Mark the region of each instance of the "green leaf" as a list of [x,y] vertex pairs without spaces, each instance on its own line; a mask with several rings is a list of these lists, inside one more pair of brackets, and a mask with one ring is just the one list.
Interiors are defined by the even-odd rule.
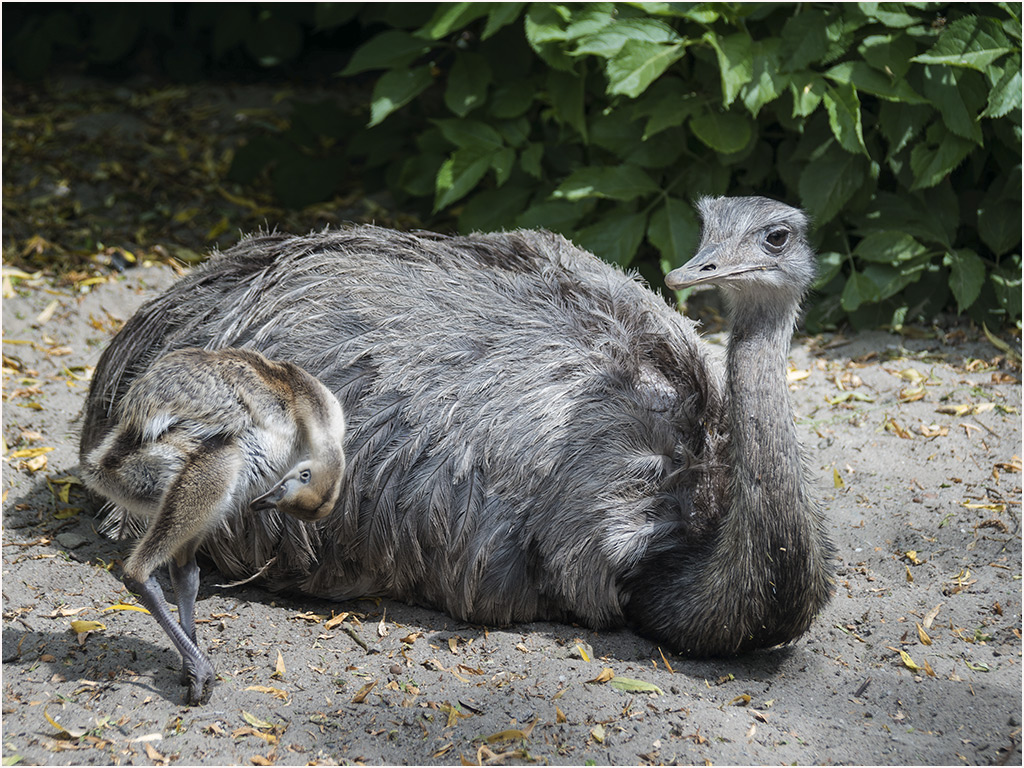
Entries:
[[516,218],[526,205],[531,193],[529,189],[509,186],[501,189],[486,190],[474,195],[466,204],[459,216],[459,230],[464,233],[475,231],[490,232],[514,228]]
[[519,79],[501,86],[495,89],[489,101],[489,111],[492,116],[501,119],[508,119],[518,117],[526,112],[533,103],[535,95],[535,87],[533,82],[526,80]]
[[541,161],[543,156],[544,146],[542,143],[529,143],[526,148],[521,151],[520,156],[520,165],[524,171],[535,178],[540,179],[542,175]]
[[455,62],[449,75],[444,98],[446,106],[456,115],[462,118],[485,101],[488,87],[492,78],[491,68],[486,59],[477,53],[461,52],[456,55]]
[[341,72],[341,76],[349,76],[373,69],[405,68],[421,55],[430,50],[430,44],[402,30],[393,29],[382,32],[357,48],[348,64]]
[[379,124],[389,115],[406,104],[432,84],[431,66],[422,66],[411,69],[391,71],[383,75],[375,84],[371,101],[371,119],[367,127],[373,127]]
[[907,146],[913,138],[921,132],[934,113],[930,108],[922,105],[907,105],[885,102],[879,105],[878,118],[878,128],[887,141],[889,148],[888,157],[892,158]]
[[479,182],[490,168],[494,152],[481,152],[477,148],[471,149],[458,149],[443,163],[436,176],[434,212],[441,210],[468,194]]
[[631,263],[643,238],[646,227],[646,214],[618,210],[600,218],[597,222],[580,230],[574,239],[582,247],[609,262],[625,268]]
[[433,17],[417,32],[434,40],[444,37],[455,31],[463,28],[471,22],[477,19],[487,15],[491,12],[491,3],[473,2],[461,2],[457,3],[440,3]]
[[660,251],[662,271],[666,273],[681,265],[696,251],[700,236],[700,223],[692,206],[678,198],[667,197],[664,204],[655,210],[650,219],[647,231],[647,239]]
[[619,53],[606,63],[606,73],[609,83],[607,90],[608,95],[621,94],[635,98],[645,91],[663,72],[684,54],[686,48],[680,43],[669,45],[636,40],[630,40],[625,43]]
[[882,35],[870,35],[864,38],[858,47],[858,51],[865,61],[876,70],[890,78],[901,80],[905,77],[911,66],[910,60],[917,50],[917,44],[911,36],[904,32],[898,32]]
[[525,19],[525,30],[527,41],[540,58],[553,68],[560,71],[569,72],[573,70],[573,60],[566,52],[562,44],[567,40],[565,24],[571,16],[571,10],[563,5],[547,3],[534,3],[529,6]]
[[962,312],[973,304],[979,295],[985,279],[985,265],[981,258],[971,249],[960,249],[952,251],[949,255],[952,261],[949,282],[950,287],[958,305],[958,312]]
[[1006,312],[1010,321],[1020,321],[1022,310],[1022,276],[1019,257],[1016,264],[1009,268],[996,268],[990,277],[997,301],[1002,309]]
[[821,252],[818,255],[818,271],[813,288],[815,290],[821,290],[838,275],[845,260],[843,255],[833,251]]
[[806,117],[811,115],[819,106],[823,98],[827,85],[824,79],[814,73],[800,73],[791,79],[790,86],[794,103],[792,117]]
[[516,153],[514,149],[510,147],[504,147],[493,154],[491,160],[491,166],[495,172],[496,183],[498,187],[501,187],[508,181],[514,166],[516,158]]
[[586,213],[592,201],[569,202],[562,200],[543,200],[532,205],[516,219],[516,226],[529,229],[542,228],[570,236],[574,233],[577,223]]
[[867,233],[879,229],[905,232],[919,241],[933,244],[948,249],[955,240],[959,223],[959,215],[956,196],[950,190],[948,195],[940,194],[951,185],[946,183],[925,192],[911,193],[904,191],[897,193],[878,192],[872,203],[872,207],[865,216],[862,228]]
[[712,32],[707,32],[702,39],[713,47],[716,53],[720,71],[723,99],[723,106],[728,107],[735,100],[743,85],[751,81],[753,74],[753,57],[752,53],[753,41],[747,32],[739,32],[726,37],[720,37]]
[[480,121],[469,119],[446,119],[433,121],[446,140],[460,148],[475,149],[479,154],[496,151],[504,145],[501,135],[489,125]]
[[562,199],[573,201],[591,197],[604,198],[626,201],[657,192],[658,187],[646,172],[636,166],[626,165],[616,166],[590,166],[578,169],[559,185],[552,195],[552,199]]
[[972,141],[960,137],[950,132],[941,123],[934,123],[926,133],[926,139],[912,148],[910,164],[915,179],[910,190],[922,189],[934,186],[947,177],[977,146]]
[[879,288],[871,278],[859,272],[853,272],[848,278],[841,295],[841,306],[848,312],[852,312],[858,309],[861,305],[874,303],[879,300]]
[[618,690],[628,692],[647,692],[662,695],[663,691],[656,685],[644,681],[623,677],[615,676],[609,681],[609,685]]
[[573,56],[593,55],[609,58],[617,56],[628,42],[645,42],[657,45],[682,43],[683,39],[668,25],[658,20],[647,18],[627,18],[618,20],[591,34],[581,37],[572,52]]
[[944,29],[936,43],[924,54],[914,57],[912,61],[924,64],[945,65],[971,68],[983,72],[987,66],[1013,49],[995,19],[986,17],[965,16],[951,23]]
[[978,102],[978,109],[985,96],[966,85],[965,74],[970,75],[974,73],[958,71],[947,67],[927,66],[924,69],[924,94],[942,114],[943,121],[950,131],[961,137],[970,139],[979,145],[983,143],[982,130],[977,118],[977,111],[974,107],[974,102]]
[[741,99],[753,117],[757,117],[761,107],[777,99],[789,84],[791,80],[791,75],[780,73],[779,41],[770,39],[755,43],[753,50],[752,74],[751,81],[741,88]]
[[526,4],[525,2],[491,3],[491,7],[481,39],[486,41],[504,27],[512,23],[518,18]]
[[847,152],[869,155],[864,142],[860,110],[860,102],[855,89],[852,85],[827,86],[823,99],[829,118],[829,123],[833,134]]
[[586,143],[588,135],[584,109],[584,93],[585,85],[584,78],[573,74],[556,70],[549,70],[547,81],[548,92],[555,117],[561,122],[569,125],[575,129]]
[[983,199],[978,210],[978,232],[983,242],[998,256],[1008,252],[1021,242],[1021,232],[1022,216],[1020,202],[997,198],[990,194]]
[[858,4],[859,8],[868,18],[876,20],[891,28],[905,28],[921,23],[922,19],[909,13],[904,10],[908,4],[902,3],[880,2],[863,2]]
[[986,108],[981,114],[981,117],[992,118],[1002,117],[1013,111],[1020,111],[1022,104],[1021,58],[1019,54],[1009,60],[1006,67],[990,91]]
[[695,136],[706,145],[717,152],[727,154],[738,152],[747,146],[753,136],[753,128],[750,121],[745,115],[733,112],[706,112],[691,118],[689,125]]
[[824,58],[829,48],[829,41],[826,35],[826,16],[822,11],[814,8],[806,8],[796,13],[787,20],[783,27],[781,34],[783,49],[789,53],[783,65],[784,71],[795,72],[802,70]]
[[808,163],[799,176],[799,194],[803,205],[815,221],[816,225],[822,226],[833,218],[863,185],[867,179],[867,162],[863,156],[848,153],[833,142],[820,157]]
[[865,261],[883,263],[894,265],[917,257],[925,253],[927,249],[911,236],[899,231],[884,230],[870,233],[859,242],[854,250],[854,255]]
[[646,116],[647,120],[642,136],[643,142],[667,129],[681,126],[691,115],[700,111],[700,100],[695,93],[684,90],[680,80],[674,77],[660,79],[638,99],[631,112],[630,119],[635,121]]
[[887,100],[907,104],[925,104],[929,102],[914,91],[907,82],[901,79],[894,81],[878,70],[874,69],[864,62],[844,62],[834,66],[824,73],[826,77],[837,83],[853,85],[858,90],[873,94]]

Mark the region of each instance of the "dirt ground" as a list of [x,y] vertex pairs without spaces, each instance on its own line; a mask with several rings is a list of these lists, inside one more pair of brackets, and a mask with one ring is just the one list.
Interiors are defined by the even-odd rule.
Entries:
[[[197,609],[200,636],[220,674],[208,706],[184,707],[176,652],[149,615],[113,607],[134,601],[117,578],[128,546],[98,534],[97,504],[76,480],[78,427],[89,374],[110,334],[139,304],[176,278],[170,268],[159,265],[131,268],[123,276],[90,285],[5,275],[3,309],[3,764],[457,764],[461,762],[585,764],[1021,764],[1021,392],[1019,367],[976,331],[964,328],[902,337],[879,332],[796,340],[791,353],[791,387],[801,435],[838,549],[835,597],[807,634],[786,648],[728,660],[694,661],[674,656],[629,631],[597,632],[571,625],[540,623],[500,628],[468,625],[432,610],[369,600],[338,604],[219,584],[226,580],[206,565]],[[619,690],[604,669],[657,690]]]

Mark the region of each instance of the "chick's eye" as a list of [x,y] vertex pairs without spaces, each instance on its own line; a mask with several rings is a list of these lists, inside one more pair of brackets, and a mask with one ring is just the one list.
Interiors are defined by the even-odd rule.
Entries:
[[766,244],[771,251],[778,253],[787,243],[789,239],[789,230],[782,228],[777,228],[769,231],[765,237]]
[[300,471],[299,476],[300,481],[304,483],[308,483],[311,478],[311,472],[307,469],[303,469],[305,470]]

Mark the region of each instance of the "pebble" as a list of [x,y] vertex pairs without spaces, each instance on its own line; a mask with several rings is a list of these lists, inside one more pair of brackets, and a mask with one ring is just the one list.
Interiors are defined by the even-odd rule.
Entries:
[[56,539],[59,545],[67,550],[75,549],[89,543],[89,538],[74,532],[65,532],[57,535]]

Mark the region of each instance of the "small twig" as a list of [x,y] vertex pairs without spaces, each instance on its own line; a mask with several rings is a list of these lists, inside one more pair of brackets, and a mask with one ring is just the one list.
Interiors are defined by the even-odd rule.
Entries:
[[342,625],[342,630],[352,638],[366,653],[372,652],[368,645],[359,635],[353,627],[346,625]]
[[855,692],[854,695],[855,698],[860,698],[866,690],[871,682],[872,678],[868,677],[858,688]]

